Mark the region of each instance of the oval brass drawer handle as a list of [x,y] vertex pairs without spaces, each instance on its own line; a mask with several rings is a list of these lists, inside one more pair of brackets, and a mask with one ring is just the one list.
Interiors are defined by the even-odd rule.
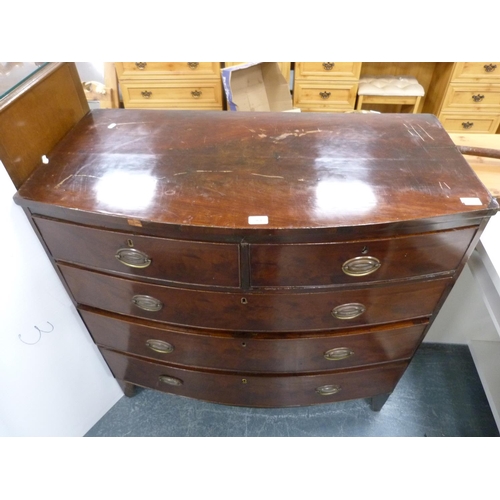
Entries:
[[348,260],[343,264],[342,269],[344,273],[350,276],[357,276],[357,277],[369,275],[379,269],[382,263],[376,258],[372,256],[359,256]]
[[497,67],[497,65],[491,64],[487,64],[489,65],[484,65],[484,68],[486,72],[493,72]]
[[366,309],[364,305],[359,303],[350,303],[346,304],[343,304],[336,307],[330,313],[336,318],[342,320],[349,320],[358,317],[364,313]]
[[331,96],[331,92],[325,91],[323,92],[319,92],[319,94],[321,98],[326,100],[327,99]]
[[353,352],[350,348],[342,347],[338,347],[340,348],[335,348],[328,350],[324,353],[324,356],[327,360],[332,361],[337,361],[342,360],[348,358],[353,355],[354,355],[354,350]]
[[469,129],[473,127],[474,123],[472,122],[466,121],[468,122],[462,122],[462,127],[465,129]]
[[320,395],[323,396],[327,396],[337,394],[341,389],[341,387],[337,385],[331,384],[332,385],[327,385],[321,386],[316,388],[316,392]]
[[472,95],[472,100],[473,98],[474,102],[481,102],[484,98],[486,96],[479,94],[475,94],[477,95]]
[[143,252],[133,248],[121,248],[116,251],[115,257],[119,260],[118,261],[127,266],[133,268],[147,268],[151,264],[152,260],[148,255]]
[[189,62],[187,63],[189,67],[189,68],[194,70],[195,68],[196,70],[199,65],[199,62]]
[[160,375],[159,377],[159,381],[168,385],[176,386],[180,386],[183,385],[183,381],[180,379],[171,376],[165,375]]
[[196,90],[192,91],[191,90],[191,94],[193,98],[198,98],[202,95],[202,91]]
[[152,93],[153,92],[149,91],[145,90],[147,91],[142,91],[141,94],[143,97],[143,98],[148,99],[151,97]]
[[165,341],[154,339],[150,339],[146,341],[146,346],[150,349],[156,352],[164,354],[168,354],[173,352],[175,347],[171,344]]
[[144,70],[146,68],[147,64],[147,62],[136,62],[135,64],[138,69],[140,70]]
[[335,63],[333,62],[323,62],[322,64],[325,70],[329,71],[332,70],[335,65]]
[[146,311],[155,312],[161,310],[163,306],[162,302],[157,299],[150,296],[144,295],[135,295],[132,299],[133,304],[141,309]]

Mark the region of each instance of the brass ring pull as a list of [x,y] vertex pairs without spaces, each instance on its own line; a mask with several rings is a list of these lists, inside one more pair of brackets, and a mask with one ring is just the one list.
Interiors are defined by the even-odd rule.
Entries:
[[474,123],[472,122],[466,121],[468,122],[462,122],[462,127],[465,129],[469,129],[473,127]]
[[154,339],[150,339],[146,341],[146,347],[156,352],[163,354],[168,354],[173,352],[175,347],[171,344],[165,341]]
[[336,318],[342,320],[349,320],[358,317],[364,313],[366,309],[364,305],[359,303],[350,303],[346,304],[343,304],[334,308],[330,313]]
[[343,264],[342,269],[344,273],[348,275],[357,277],[364,276],[368,275],[378,270],[381,266],[381,262],[377,258],[370,256],[359,256],[348,260]]
[[327,99],[331,96],[331,92],[325,91],[323,92],[319,92],[319,94],[321,98],[326,100]]
[[479,94],[475,94],[477,95],[473,95],[472,98],[474,101],[475,102],[481,102],[484,98],[486,96]]
[[202,91],[196,90],[192,91],[191,90],[191,94],[193,98],[198,98],[202,95]]
[[145,90],[147,91],[142,91],[141,94],[143,97],[143,98],[148,99],[151,97],[152,93],[153,92],[149,91]]
[[189,67],[189,68],[194,70],[195,68],[196,70],[199,65],[199,62],[189,62],[187,63]]
[[120,248],[115,255],[118,261],[127,266],[133,268],[140,268],[138,269],[147,268],[151,264],[152,260],[148,255],[143,252],[133,248]]
[[337,385],[326,385],[316,388],[316,392],[320,395],[323,396],[327,396],[337,394],[341,389],[341,387]]
[[334,348],[327,351],[324,354],[325,359],[326,359],[330,361],[337,361],[349,358],[350,356],[354,355],[354,351],[353,351],[349,348],[344,347],[340,347],[338,348]]
[[486,72],[493,72],[497,67],[497,65],[491,64],[487,64],[489,65],[484,65],[484,68]]
[[146,311],[155,312],[160,311],[163,307],[162,302],[157,299],[150,296],[144,295],[135,295],[132,299],[133,304],[139,308]]
[[140,70],[144,70],[146,68],[147,64],[146,62],[136,62],[135,64],[138,69]]
[[183,385],[183,381],[180,379],[171,376],[165,375],[160,375],[159,377],[159,381],[168,385],[176,386],[180,386]]
[[335,63],[333,62],[323,62],[322,64],[325,70],[329,71],[332,70],[335,65]]

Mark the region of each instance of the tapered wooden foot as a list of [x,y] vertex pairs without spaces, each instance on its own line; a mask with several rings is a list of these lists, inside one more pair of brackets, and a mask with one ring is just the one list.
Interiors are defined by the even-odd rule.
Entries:
[[126,397],[133,397],[135,394],[136,387],[135,385],[121,380],[117,380],[118,383],[123,392]]
[[372,397],[370,401],[370,406],[373,411],[380,411],[385,403],[389,397],[391,393],[385,393],[387,394],[383,394]]

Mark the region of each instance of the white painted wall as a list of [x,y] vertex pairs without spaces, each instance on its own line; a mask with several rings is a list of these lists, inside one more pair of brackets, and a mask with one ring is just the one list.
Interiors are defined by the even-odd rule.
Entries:
[[82,436],[122,397],[122,393],[91,339],[35,234],[24,213],[11,199],[16,189],[0,162],[0,226],[2,230],[2,241],[0,245],[0,262],[2,266],[2,278],[0,288],[0,436]]
[[[481,285],[471,271],[469,264],[467,264],[425,338],[424,342],[436,342],[462,344],[467,344],[471,341],[500,341],[499,336],[484,300],[484,296]],[[500,271],[500,216],[497,214],[490,220],[481,237],[481,242],[488,246],[488,253],[498,266],[497,271]]]

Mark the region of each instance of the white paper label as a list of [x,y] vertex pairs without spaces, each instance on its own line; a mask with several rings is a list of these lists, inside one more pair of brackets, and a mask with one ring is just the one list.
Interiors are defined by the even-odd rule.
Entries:
[[460,198],[461,202],[465,205],[474,206],[481,206],[482,204],[481,200],[479,198],[475,198],[474,197],[470,198]]
[[264,225],[268,224],[268,216],[249,216],[248,219],[248,223],[252,225]]

